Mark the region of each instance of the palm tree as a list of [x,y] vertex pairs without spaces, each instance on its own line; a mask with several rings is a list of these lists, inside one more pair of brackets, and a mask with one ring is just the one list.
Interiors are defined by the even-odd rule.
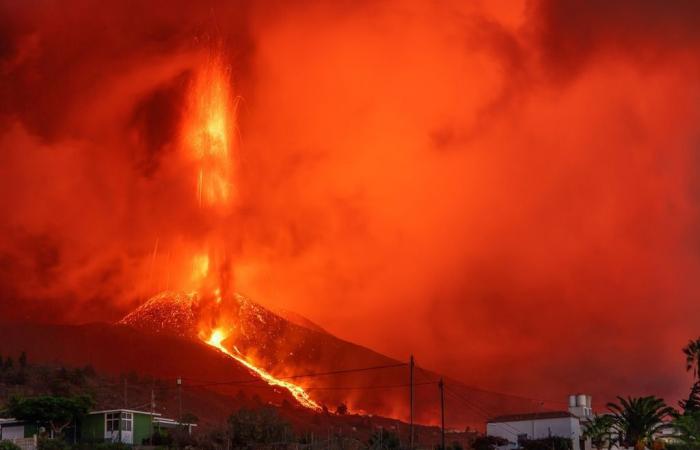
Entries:
[[687,413],[683,415],[678,415],[674,421],[674,426],[677,431],[677,438],[681,440],[687,447],[696,449],[700,448],[700,411],[694,411],[696,412]]
[[693,385],[690,393],[688,399],[679,401],[679,405],[683,410],[685,414],[690,414],[696,412],[700,412],[700,381],[696,381]]
[[675,411],[662,400],[653,396],[645,397],[630,397],[626,398],[618,397],[620,404],[608,403],[607,407],[613,413],[612,418],[613,428],[617,435],[621,446],[630,447],[636,447],[651,446],[657,433],[669,425],[663,422],[667,416],[671,416]]
[[614,420],[613,416],[607,415],[597,415],[583,424],[585,426],[583,436],[585,440],[590,438],[593,446],[598,450],[602,450],[606,448],[610,449],[614,443],[613,433],[612,435]]
[[687,345],[683,348],[683,352],[686,357],[686,370],[688,371],[692,370],[694,378],[698,378],[700,374],[700,337],[695,340],[690,340]]

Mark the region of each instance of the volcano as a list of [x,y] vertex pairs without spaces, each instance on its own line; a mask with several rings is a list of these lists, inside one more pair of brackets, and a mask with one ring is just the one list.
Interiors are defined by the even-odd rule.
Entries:
[[[351,412],[408,420],[409,368],[400,361],[336,337],[299,315],[292,321],[241,295],[234,295],[217,305],[193,293],[163,292],[153,297],[115,323],[97,323],[78,325],[65,325],[26,323],[0,323],[0,353],[7,356],[25,351],[31,361],[81,366],[89,363],[98,371],[114,374],[132,372],[165,380],[175,389],[175,378],[181,378],[188,405],[200,418],[211,423],[220,423],[230,412],[254,399],[259,402],[315,413],[312,409],[303,407],[288,389],[263,381],[258,373],[211,345],[198,332],[213,308],[222,308],[235,331],[220,342],[223,348],[277,378],[290,381],[302,388],[316,404],[327,406],[332,412],[339,403],[345,403]],[[445,382],[452,394],[446,397],[447,425],[456,428],[470,427],[482,428],[487,417],[491,415],[548,409],[527,399],[476,389],[447,378]],[[436,425],[439,418],[439,398],[436,381],[441,375],[424,369],[416,368],[415,417],[418,423]]]
[[[352,411],[407,419],[409,368],[400,361],[338,338],[302,316],[289,312],[283,316],[242,295],[234,294],[217,302],[213,307],[211,302],[195,293],[163,292],[153,297],[123,318],[117,323],[146,333],[176,336],[195,342],[206,342],[207,336],[201,334],[202,324],[212,320],[208,315],[225,316],[232,331],[221,342],[223,351],[234,354],[264,371],[282,379],[293,379],[294,383],[302,387],[317,404],[334,406],[344,402]],[[460,405],[447,420],[454,425],[480,427],[486,417],[497,413],[525,411],[545,407],[527,399],[470,388],[454,380],[447,380],[454,390],[450,401]],[[435,423],[438,405],[437,388],[434,382],[440,378],[440,374],[417,368],[415,394],[417,419],[426,423]]]

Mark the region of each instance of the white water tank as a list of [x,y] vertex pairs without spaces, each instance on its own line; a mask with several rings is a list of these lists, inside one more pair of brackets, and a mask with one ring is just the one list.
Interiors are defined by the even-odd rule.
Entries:
[[590,395],[582,394],[574,394],[569,396],[569,412],[580,418],[589,417],[593,416],[592,405],[592,399]]
[[579,406],[584,407],[588,406],[587,402],[587,398],[588,396],[584,394],[578,394],[576,397],[576,406]]

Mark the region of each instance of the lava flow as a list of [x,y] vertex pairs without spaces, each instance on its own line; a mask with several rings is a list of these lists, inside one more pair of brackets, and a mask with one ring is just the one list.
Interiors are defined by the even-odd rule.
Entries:
[[242,364],[256,374],[267,383],[273,386],[278,386],[287,389],[302,406],[319,411],[322,409],[321,406],[311,399],[306,391],[301,387],[289,382],[278,379],[261,369],[248,362],[244,357],[235,355],[223,346],[222,342],[227,336],[219,329],[215,329],[212,333],[210,338],[204,342],[218,349],[223,353]]
[[[182,148],[186,159],[193,163],[193,182],[195,179],[197,200],[202,213],[208,214],[212,226],[206,242],[195,242],[196,254],[183,256],[192,261],[191,277],[188,288],[196,291],[186,297],[191,301],[195,297],[213,299],[216,305],[222,304],[222,296],[232,290],[229,282],[230,260],[224,247],[213,243],[222,241],[216,238],[227,234],[223,221],[217,222],[217,218],[223,218],[233,203],[233,141],[231,134],[235,129],[235,104],[227,71],[221,59],[212,58],[195,77],[189,90],[187,112],[182,128]],[[302,406],[315,410],[322,409],[302,387],[275,377],[263,369],[256,366],[243,354],[235,354],[226,349],[222,343],[228,336],[223,330],[233,328],[231,322],[236,319],[221,313],[225,305],[219,305],[223,307],[209,309],[204,319],[200,323],[197,335],[203,342],[216,348],[245,367],[270,385],[286,389]]]

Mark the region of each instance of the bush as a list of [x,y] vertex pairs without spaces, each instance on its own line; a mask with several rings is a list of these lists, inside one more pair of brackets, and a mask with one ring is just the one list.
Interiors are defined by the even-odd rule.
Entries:
[[520,442],[520,446],[525,450],[571,450],[573,445],[571,439],[553,436],[547,438],[528,440],[524,440]]
[[21,448],[15,444],[9,441],[5,440],[1,441],[0,442],[0,450],[21,450]]
[[64,441],[59,439],[46,439],[44,438],[39,440],[37,450],[69,450],[70,448],[68,444]]
[[72,445],[71,450],[130,450],[133,448],[127,444],[119,443],[89,443],[84,443],[80,444]]
[[472,444],[472,448],[475,450],[493,450],[497,447],[503,446],[508,444],[510,442],[506,439],[501,437],[495,436],[490,436],[484,435],[476,438]]

